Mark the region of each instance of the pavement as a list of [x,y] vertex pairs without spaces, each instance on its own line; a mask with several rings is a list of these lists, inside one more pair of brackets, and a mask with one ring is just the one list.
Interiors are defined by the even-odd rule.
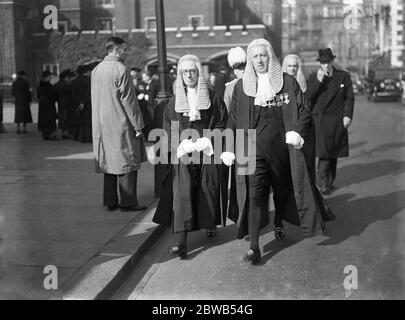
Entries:
[[405,135],[405,105],[395,102],[368,102],[364,96],[356,96],[354,120],[350,130],[350,157],[338,161],[336,190],[326,198],[338,219],[327,223],[328,235],[304,239],[299,228],[286,223],[287,237],[282,241],[275,240],[271,225],[261,232],[260,243],[263,258],[259,264],[254,266],[245,263],[241,258],[249,247],[248,239],[240,240],[235,238],[236,230],[234,224],[228,223],[226,227],[218,230],[217,237],[209,239],[203,231],[191,233],[188,242],[189,256],[183,260],[171,257],[167,250],[175,241],[171,232],[166,232],[149,250],[133,273],[113,298],[116,299],[143,300],[155,299],[225,300],[229,299],[244,300],[315,299],[323,300],[344,299],[376,300],[405,298]]
[[[216,237],[209,240],[203,231],[190,233],[189,256],[183,260],[168,256],[168,249],[174,242],[172,232],[161,229],[150,221],[157,203],[153,193],[153,166],[145,164],[138,179],[140,203],[150,205],[145,212],[137,213],[108,212],[101,206],[102,176],[94,173],[90,146],[71,141],[41,141],[34,124],[29,127],[30,135],[16,135],[13,124],[7,123],[8,134],[0,136],[0,299],[171,299],[211,300],[224,299],[248,300],[267,299],[403,299],[405,295],[405,142],[405,106],[399,103],[386,102],[372,103],[357,95],[354,120],[350,130],[350,157],[338,161],[337,189],[327,199],[338,219],[327,224],[329,235],[303,239],[299,228],[286,223],[287,237],[282,241],[275,241],[271,225],[262,231],[260,241],[263,259],[256,267],[247,264],[240,258],[248,248],[249,241],[235,239],[235,225],[229,222],[225,228],[220,228]],[[43,286],[47,276],[43,269],[49,265],[57,266],[58,273],[58,290],[48,290]],[[344,285],[349,274],[358,285],[349,289]],[[5,114],[6,122],[12,121],[12,110],[6,107]]]
[[[147,205],[148,209],[142,212],[125,213],[120,211],[108,212],[102,205],[103,176],[95,173],[94,168],[91,144],[82,144],[73,140],[43,141],[35,124],[28,125],[29,134],[17,134],[13,119],[14,113],[11,104],[6,104],[3,114],[7,134],[0,134],[0,299],[108,299],[131,272],[145,252],[163,231],[151,221],[156,205],[154,194],[154,167],[148,163],[143,164],[138,177],[138,202]],[[37,105],[33,104],[32,109],[34,121],[37,117]],[[51,273],[47,268],[57,271]]]

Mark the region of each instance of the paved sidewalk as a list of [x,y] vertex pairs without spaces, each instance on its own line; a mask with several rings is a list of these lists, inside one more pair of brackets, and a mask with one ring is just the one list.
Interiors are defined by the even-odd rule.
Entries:
[[[156,231],[156,225],[151,222],[155,200],[153,193],[154,181],[153,166],[148,163],[143,164],[138,180],[138,194],[139,202],[149,206],[149,210],[134,213],[108,212],[102,207],[102,175],[95,174],[92,156],[92,145],[69,140],[51,141],[43,141],[38,133],[36,123],[28,126],[29,135],[16,134],[14,124],[6,123],[7,134],[0,134],[0,299],[47,299],[54,298],[85,299],[96,298],[98,293],[105,289],[99,282],[99,279],[105,287],[123,267],[128,267],[138,249],[144,249],[141,244]],[[46,275],[43,268],[48,265],[55,265],[58,271],[58,290],[46,290],[43,285]],[[93,269],[97,269],[103,276],[103,280],[93,277]],[[10,122],[10,108],[5,108],[5,122]],[[88,285],[87,278],[100,285]],[[87,286],[90,291],[82,291]]]

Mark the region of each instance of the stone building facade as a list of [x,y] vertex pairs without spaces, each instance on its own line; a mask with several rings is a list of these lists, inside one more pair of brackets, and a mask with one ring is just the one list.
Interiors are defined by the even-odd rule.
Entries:
[[[20,70],[25,70],[32,85],[35,85],[42,70],[48,69],[57,74],[66,68],[75,69],[79,63],[102,58],[106,54],[98,45],[96,39],[103,41],[107,36],[118,35],[130,40],[132,44],[140,50],[133,49],[136,53],[128,63],[132,66],[153,68],[157,60],[156,31],[156,23],[154,1],[147,0],[0,0],[0,47],[8,49],[0,51],[0,83],[10,82],[13,74]],[[246,48],[249,42],[258,37],[265,37],[271,41],[279,58],[282,58],[281,37],[281,0],[165,0],[165,11],[167,55],[170,63],[175,63],[182,54],[195,53],[202,59],[207,72],[218,65],[226,63],[226,55],[230,48],[237,45]],[[45,30],[43,24],[45,16],[44,9],[45,5],[55,5],[58,10],[58,30]],[[69,62],[68,54],[77,54],[78,51],[83,55],[73,63]],[[65,45],[71,48],[77,46],[76,52],[69,49],[65,52],[58,46]],[[85,44],[87,40],[91,44],[86,52]]]

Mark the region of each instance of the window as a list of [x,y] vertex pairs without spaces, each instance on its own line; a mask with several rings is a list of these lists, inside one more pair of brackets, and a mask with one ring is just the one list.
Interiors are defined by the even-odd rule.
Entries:
[[95,0],[95,3],[94,3],[96,7],[102,7],[106,8],[110,7],[114,7],[114,0]]
[[323,16],[324,18],[328,18],[329,14],[328,16],[328,7],[324,6],[326,7],[323,7]]
[[58,21],[58,29],[60,33],[66,33],[68,30],[68,21]]
[[289,18],[290,13],[288,9],[284,10],[283,9],[282,18],[282,22],[285,23],[289,23],[290,17]]
[[201,26],[204,26],[204,16],[202,15],[189,15],[188,18],[189,26],[193,27],[194,28]]
[[273,17],[272,13],[264,13],[263,16],[263,22],[265,25],[272,26],[273,24]]
[[148,30],[153,29],[157,29],[156,22],[156,17],[145,17],[145,29]]
[[54,75],[59,75],[59,64],[54,64],[48,63],[50,64],[44,64],[43,67],[43,71],[48,71],[52,73]]
[[97,20],[97,30],[113,30],[113,23],[112,18],[102,18]]

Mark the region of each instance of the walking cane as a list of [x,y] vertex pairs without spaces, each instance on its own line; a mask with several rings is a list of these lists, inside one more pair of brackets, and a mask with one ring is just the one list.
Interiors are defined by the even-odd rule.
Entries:
[[231,188],[232,170],[232,166],[230,166],[228,170],[229,170],[228,174],[228,178],[227,195],[227,206],[226,217],[230,216],[229,215],[230,206]]

